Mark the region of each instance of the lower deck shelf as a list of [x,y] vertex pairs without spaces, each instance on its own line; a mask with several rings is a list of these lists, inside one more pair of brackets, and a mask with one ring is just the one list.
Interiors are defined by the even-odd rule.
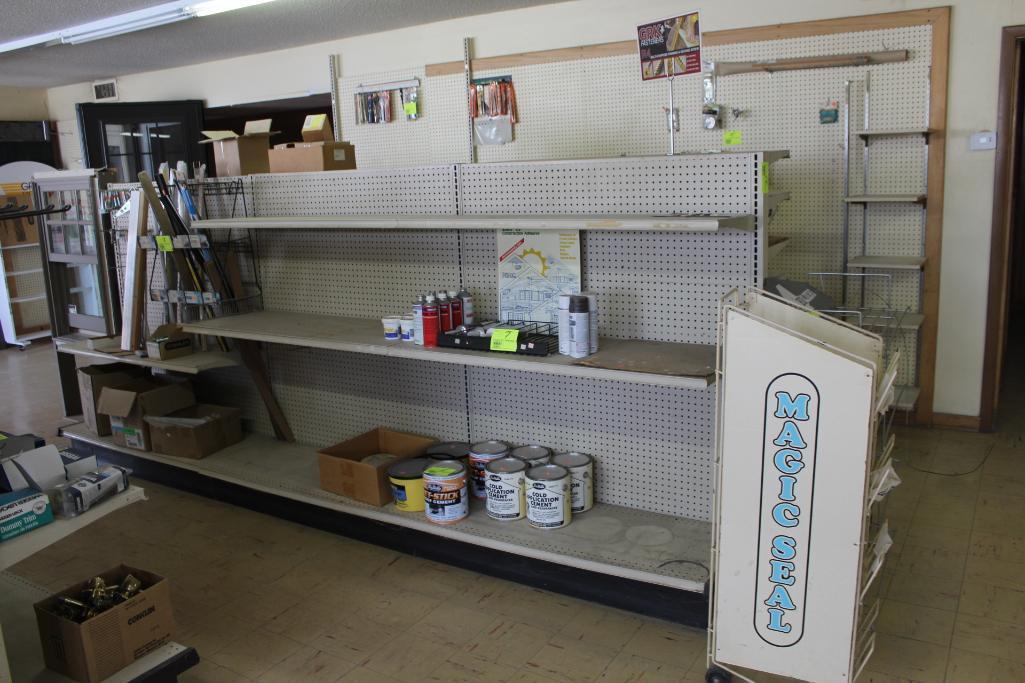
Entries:
[[204,475],[221,481],[311,505],[481,547],[591,572],[694,593],[704,592],[711,547],[711,523],[606,504],[596,504],[592,510],[579,515],[566,528],[544,531],[532,528],[525,520],[501,522],[490,519],[479,504],[472,506],[470,517],[452,526],[440,526],[427,521],[421,513],[401,513],[392,504],[376,508],[320,489],[316,448],[284,443],[263,436],[249,435],[243,441],[202,460],[185,459],[117,446],[110,437],[97,437],[82,424],[64,429],[64,435],[72,440]]

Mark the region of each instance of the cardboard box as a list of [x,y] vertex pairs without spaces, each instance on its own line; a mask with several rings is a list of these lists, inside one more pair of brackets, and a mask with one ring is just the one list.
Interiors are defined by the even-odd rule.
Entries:
[[146,340],[145,346],[148,357],[161,360],[166,360],[192,354],[194,350],[192,336],[182,331],[180,326],[173,324],[159,325]]
[[122,363],[95,365],[79,368],[77,372],[84,421],[91,431],[100,437],[111,434],[110,418],[98,412],[97,405],[101,391],[105,387],[115,387],[126,384],[142,376],[148,371],[144,368]]
[[348,170],[356,168],[354,145],[347,142],[280,143],[270,150],[270,173],[278,173]]
[[152,448],[155,452],[173,456],[200,459],[240,441],[242,437],[240,418],[240,410],[236,408],[203,404],[198,404],[162,417],[146,417],[145,420],[149,426]]
[[310,114],[305,117],[301,133],[302,142],[318,142],[316,141],[330,142],[334,141],[334,133],[326,114]]
[[36,490],[27,489],[10,493],[0,494],[0,542],[6,541],[43,526],[53,521],[54,517],[49,496]]
[[60,596],[78,598],[90,581],[83,581],[34,605],[45,664],[50,669],[84,683],[97,683],[111,676],[133,662],[173,639],[175,629],[168,581],[157,574],[122,565],[99,575],[108,583],[120,583],[128,573],[143,581],[144,588],[135,596],[81,623],[77,623],[59,616],[54,609]]
[[246,122],[243,135],[239,135],[233,131],[225,130],[201,131],[207,139],[199,142],[203,144],[212,144],[214,152],[216,173],[220,177],[247,175],[269,172],[269,160],[270,136],[278,132],[271,130],[271,119]]
[[158,383],[154,380],[138,379],[115,388],[104,387],[100,395],[98,411],[110,417],[114,442],[120,445],[146,451],[151,449],[149,428],[144,419],[147,416],[158,416],[167,415],[195,404],[195,397],[187,383]]
[[421,456],[436,440],[422,436],[379,427],[347,441],[318,451],[320,483],[322,489],[380,507],[393,500],[387,476],[387,470],[391,462],[376,466],[360,462],[366,456],[381,453],[387,453],[406,458]]

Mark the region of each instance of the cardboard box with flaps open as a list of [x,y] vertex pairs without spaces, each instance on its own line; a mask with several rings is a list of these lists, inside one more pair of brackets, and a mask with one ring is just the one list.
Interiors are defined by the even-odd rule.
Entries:
[[428,437],[379,427],[347,441],[322,449],[318,453],[321,489],[373,505],[381,506],[393,500],[387,470],[395,459],[363,462],[366,457],[378,454],[390,454],[402,459],[424,455],[427,447],[437,441]]
[[116,444],[141,450],[151,450],[151,444],[149,427],[144,418],[148,416],[164,416],[195,404],[195,397],[188,382],[176,382],[160,383],[152,379],[140,379],[116,388],[106,387],[101,392],[98,411],[109,416],[114,440]]
[[332,128],[325,114],[307,115],[302,130],[302,142],[279,144],[269,151],[270,171],[274,173],[327,171],[356,169],[356,163],[354,146],[347,142],[335,142]]
[[270,172],[269,159],[270,137],[279,131],[271,131],[271,119],[247,121],[242,136],[230,130],[210,130],[201,132],[207,139],[199,141],[203,144],[211,144],[214,151],[216,175],[222,177],[256,174]]

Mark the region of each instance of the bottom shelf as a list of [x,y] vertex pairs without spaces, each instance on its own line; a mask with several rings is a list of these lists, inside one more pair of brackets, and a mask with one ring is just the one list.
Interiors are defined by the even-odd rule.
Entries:
[[468,519],[451,526],[440,526],[427,521],[420,513],[401,513],[391,504],[379,508],[320,490],[317,455],[314,447],[283,443],[264,436],[248,435],[243,441],[202,460],[189,460],[116,446],[110,437],[96,437],[83,424],[65,429],[63,435],[77,441],[197,473],[226,482],[316,506],[486,548],[602,574],[698,593],[704,592],[711,547],[711,523],[599,503],[593,509],[574,518],[567,528],[545,531],[531,528],[526,521],[500,522],[488,518],[479,504],[473,505]]
[[893,407],[898,410],[906,411],[910,411],[915,409],[920,393],[920,388],[913,386],[894,386],[895,395]]

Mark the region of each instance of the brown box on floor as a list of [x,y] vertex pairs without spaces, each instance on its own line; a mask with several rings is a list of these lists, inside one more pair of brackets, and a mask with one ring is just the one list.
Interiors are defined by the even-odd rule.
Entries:
[[149,427],[152,451],[172,456],[201,459],[228,446],[239,442],[242,438],[240,419],[240,410],[236,408],[203,404],[197,404],[162,417],[150,416],[144,418]]
[[109,677],[172,639],[175,629],[168,581],[161,576],[125,565],[121,565],[100,575],[109,584],[120,584],[128,573],[142,581],[143,589],[133,597],[81,623],[77,623],[59,615],[56,611],[59,596],[78,600],[91,579],[78,583],[34,605],[46,667],[83,683],[96,683]]
[[423,455],[427,447],[437,441],[424,436],[401,432],[379,427],[347,441],[319,450],[320,485],[322,489],[373,505],[381,506],[391,501],[392,496],[386,470],[393,461],[376,464],[360,462],[366,456],[382,453],[392,454],[401,459]]
[[325,113],[307,116],[302,127],[302,142],[278,144],[269,152],[271,173],[277,173],[345,170],[356,169],[356,163],[354,146],[347,142],[334,142],[332,129]]
[[207,139],[199,142],[203,144],[210,144],[214,151],[216,174],[220,177],[246,175],[269,172],[269,160],[270,136],[277,133],[271,130],[271,119],[246,122],[243,135],[227,130],[201,131]]
[[84,420],[89,429],[98,436],[103,436],[111,434],[111,425],[109,417],[98,412],[98,404],[100,393],[104,387],[115,387],[126,384],[146,374],[147,369],[122,363],[114,363],[103,365],[95,365],[79,368],[77,373]]
[[110,417],[114,442],[120,445],[146,451],[151,449],[151,441],[149,428],[144,419],[147,416],[160,416],[169,414],[195,404],[195,398],[190,386],[185,382],[159,382],[153,379],[139,379],[115,388],[106,386],[100,393],[98,411]]

